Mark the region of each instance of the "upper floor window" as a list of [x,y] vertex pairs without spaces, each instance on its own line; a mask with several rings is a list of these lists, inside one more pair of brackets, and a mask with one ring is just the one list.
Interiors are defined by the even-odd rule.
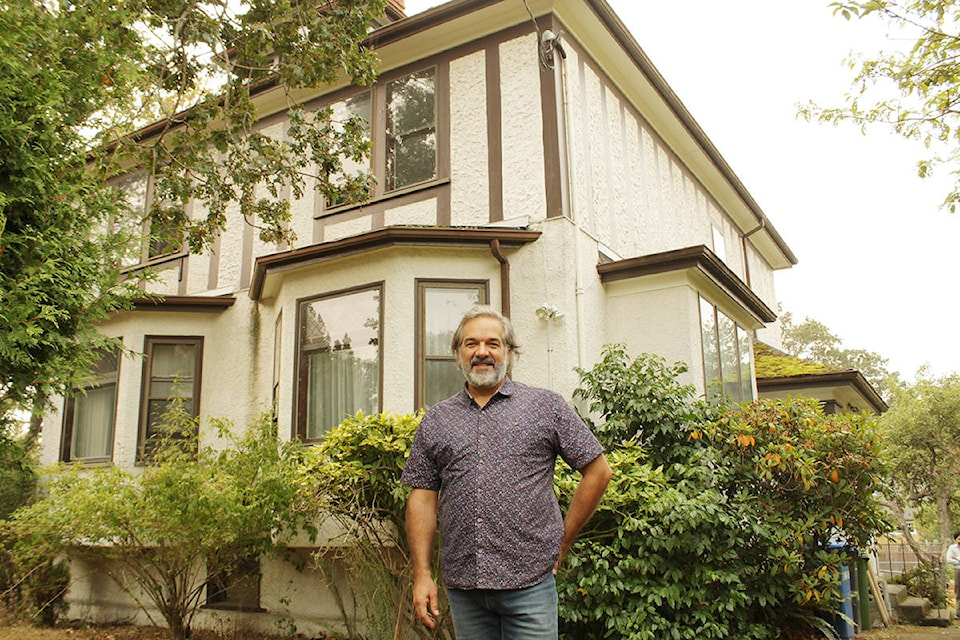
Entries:
[[[135,267],[163,260],[172,256],[178,256],[185,253],[184,239],[174,223],[165,223],[151,218],[150,213],[157,203],[155,184],[153,177],[143,172],[135,172],[121,179],[116,185],[124,194],[129,204],[133,217],[127,220],[115,222],[124,226],[131,236],[143,238],[141,243],[132,245],[123,261],[123,267]],[[166,205],[155,208],[163,210]]]
[[119,367],[119,354],[115,351],[103,352],[93,372],[93,376],[89,384],[66,399],[62,437],[61,456],[62,461],[102,462],[111,460],[112,454],[115,426],[117,386]]
[[416,407],[428,407],[457,393],[463,387],[464,379],[458,368],[455,357],[451,350],[452,337],[464,313],[477,304],[487,304],[487,281],[439,281],[417,280],[417,376]]
[[[438,155],[438,96],[437,87],[438,67],[431,67],[386,82],[371,89],[332,103],[330,107],[334,127],[355,116],[366,123],[365,136],[374,145],[370,160],[357,162],[343,157],[341,177],[355,177],[365,173],[372,173],[375,179],[374,196],[380,196],[440,178]],[[350,203],[345,199],[327,204],[331,208]]]
[[298,325],[297,435],[304,440],[317,440],[347,417],[359,411],[369,414],[380,411],[381,308],[382,284],[371,287],[333,294],[301,301],[298,310]]
[[387,83],[386,95],[387,132],[386,149],[386,190],[395,190],[437,178],[436,69],[430,68]]
[[704,370],[704,379],[707,396],[713,398],[722,397],[735,402],[748,402],[754,399],[750,341],[748,332],[701,296],[700,301],[701,335]]
[[203,341],[202,337],[188,337],[148,336],[146,340],[140,420],[140,441],[142,454],[149,457],[157,439],[165,435],[179,435],[164,433],[164,427],[171,418],[171,410],[179,408],[186,417],[194,418],[198,417]]

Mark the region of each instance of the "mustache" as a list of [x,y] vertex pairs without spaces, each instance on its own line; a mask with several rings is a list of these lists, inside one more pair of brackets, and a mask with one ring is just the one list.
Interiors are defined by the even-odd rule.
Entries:
[[480,364],[485,364],[495,366],[495,360],[491,356],[481,357],[477,356],[472,358],[470,362],[471,366],[474,366]]

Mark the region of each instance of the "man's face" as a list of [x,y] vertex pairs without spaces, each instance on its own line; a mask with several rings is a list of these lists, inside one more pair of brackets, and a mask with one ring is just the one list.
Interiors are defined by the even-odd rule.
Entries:
[[457,356],[457,361],[470,386],[485,389],[498,387],[505,378],[509,364],[509,352],[503,340],[503,326],[497,318],[481,316],[468,321],[463,328],[463,336]]

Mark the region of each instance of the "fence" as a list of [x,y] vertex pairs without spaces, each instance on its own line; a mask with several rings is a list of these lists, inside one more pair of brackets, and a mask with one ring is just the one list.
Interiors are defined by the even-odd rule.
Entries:
[[[914,550],[904,542],[886,540],[879,543],[877,550],[877,564],[879,576],[888,579],[902,574],[917,566],[920,562]],[[939,566],[942,561],[941,543],[922,542],[917,544],[927,557],[935,561],[935,566]]]

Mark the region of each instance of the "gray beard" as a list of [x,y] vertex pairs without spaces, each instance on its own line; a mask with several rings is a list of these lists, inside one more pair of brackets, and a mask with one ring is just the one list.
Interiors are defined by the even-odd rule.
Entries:
[[494,363],[492,369],[485,372],[476,372],[473,370],[470,362],[462,363],[460,367],[469,385],[480,389],[496,387],[504,380],[507,372],[507,364],[506,357],[498,363]]

